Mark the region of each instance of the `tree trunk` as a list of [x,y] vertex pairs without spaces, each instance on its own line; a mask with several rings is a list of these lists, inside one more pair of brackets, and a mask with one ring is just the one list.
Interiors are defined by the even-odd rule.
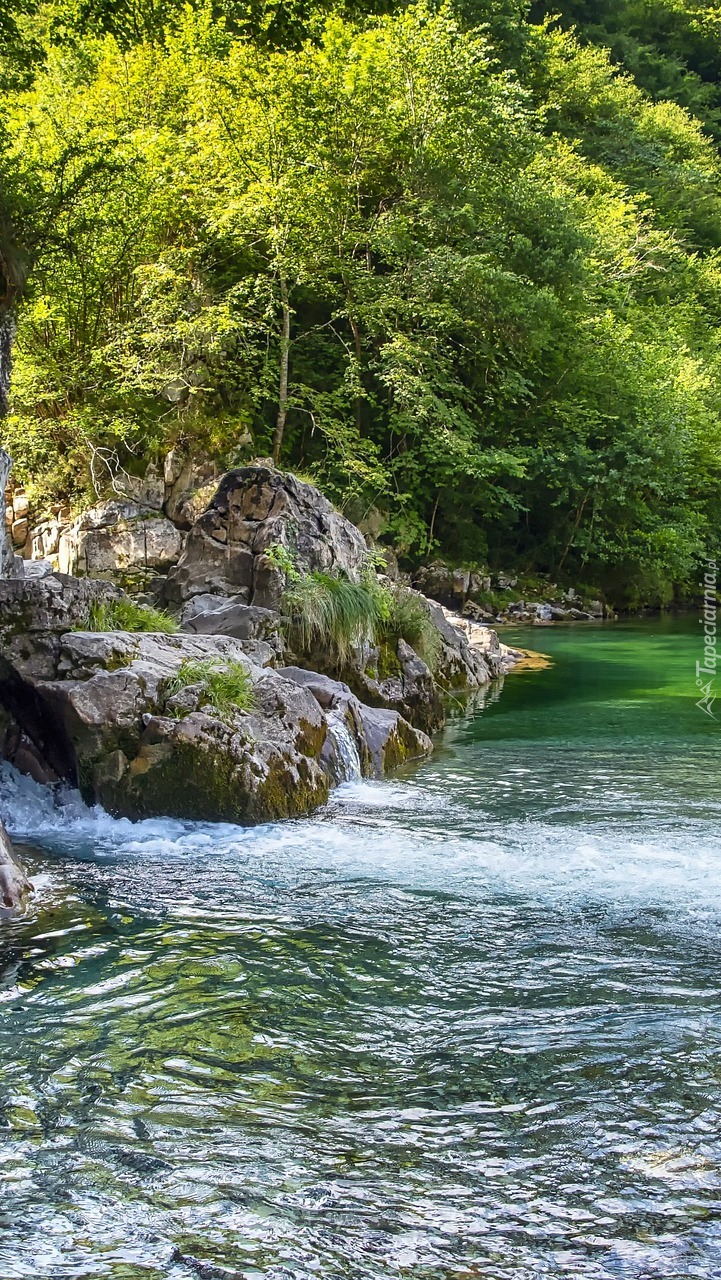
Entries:
[[[355,353],[357,364],[357,375],[360,381],[361,373],[362,349],[362,343],[360,329],[350,309],[351,303],[350,295],[349,294],[347,299],[348,311],[348,317],[353,336],[354,342]],[[354,398],[354,419],[357,432],[360,435],[362,431],[362,406],[363,402],[361,396],[357,395]]]
[[287,415],[288,397],[291,318],[288,284],[285,275],[281,271],[280,278],[280,285],[282,312],[282,327],[280,349],[280,367],[279,380],[278,411],[273,439],[272,460],[277,467],[279,462]]
[[[14,317],[11,311],[3,308],[0,303],[0,426],[8,407],[11,360],[11,349],[15,326]],[[5,523],[5,491],[12,463],[9,455],[2,447],[0,434],[0,517],[2,521],[0,528],[0,579],[14,575],[15,559],[11,541],[7,534]]]

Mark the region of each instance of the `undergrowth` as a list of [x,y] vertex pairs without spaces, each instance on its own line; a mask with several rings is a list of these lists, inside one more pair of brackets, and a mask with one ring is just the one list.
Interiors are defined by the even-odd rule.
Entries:
[[178,623],[166,612],[136,602],[130,599],[94,602],[90,607],[87,629],[99,632],[107,632],[122,631],[126,632],[175,633],[179,631]]
[[235,711],[250,711],[255,704],[250,673],[243,663],[236,661],[223,662],[212,658],[203,660],[185,660],[176,675],[168,679],[165,688],[167,695],[172,697],[190,686],[201,686],[201,705],[210,706],[221,718]]

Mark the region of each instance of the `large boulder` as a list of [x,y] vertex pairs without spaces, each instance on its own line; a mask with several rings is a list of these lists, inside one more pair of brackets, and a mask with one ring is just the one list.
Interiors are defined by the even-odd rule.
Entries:
[[183,543],[182,535],[172,522],[155,509],[129,499],[114,499],[87,510],[59,535],[58,562],[61,573],[114,580],[137,576],[146,577],[165,572],[179,560]]
[[[66,780],[78,786],[88,803],[99,802],[113,813],[134,818],[165,815],[197,819],[259,822],[306,814],[325,802],[330,786],[354,774],[345,746],[361,774],[376,775],[430,749],[431,743],[396,713],[378,713],[360,704],[347,688],[331,681],[335,695],[325,701],[308,684],[308,674],[274,670],[275,653],[267,640],[220,635],[99,632],[80,630],[92,601],[119,595],[110,584],[52,576],[34,581],[0,583],[0,729],[6,758],[39,781]],[[201,664],[210,662],[227,670],[229,664],[241,664],[252,687],[252,706],[244,711],[232,705],[217,710],[212,704]]]
[[[132,818],[167,815],[186,818],[254,822],[306,814],[327,799],[330,779],[320,760],[328,728],[315,698],[296,684],[250,661],[240,641],[225,637],[86,632],[78,631],[61,635],[54,645],[39,643],[0,657],[0,702],[9,708],[24,733],[37,745],[55,773],[78,786],[87,803],[101,802],[110,812]],[[179,691],[172,684],[184,663],[211,660],[218,664],[243,663],[253,686],[253,710],[220,713],[205,704],[202,680]]]
[[254,465],[229,472],[222,480],[206,512],[194,523],[178,565],[169,573],[163,596],[170,605],[180,605],[194,595],[212,593],[239,597],[243,603],[277,610],[285,584],[285,573],[265,553],[276,545],[286,549],[300,572],[318,571],[343,572],[352,580],[358,580],[367,561],[367,548],[362,535],[315,487],[269,467]]

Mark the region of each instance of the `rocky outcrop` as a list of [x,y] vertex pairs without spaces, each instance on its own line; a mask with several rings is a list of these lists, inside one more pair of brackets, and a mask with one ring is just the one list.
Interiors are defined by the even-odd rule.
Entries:
[[[432,752],[432,743],[428,736],[413,726],[395,710],[377,708],[363,704],[352,692],[348,685],[321,674],[292,666],[281,669],[280,674],[310,691],[324,712],[331,729],[344,726],[354,745],[358,758],[358,774],[379,777],[408,760],[421,757]],[[343,748],[345,738],[331,731],[326,741],[323,758],[338,783],[347,779],[348,761]]]
[[527,598],[518,598],[519,579],[502,573],[492,575],[485,571],[451,567],[440,560],[417,569],[412,579],[414,587],[435,602],[478,623],[501,622],[520,624],[545,624],[564,621],[596,621],[615,618],[614,610],[601,600],[582,595],[573,588],[561,589],[553,582],[534,579]]
[[[87,803],[100,802],[112,813],[133,818],[166,815],[199,819],[256,822],[307,814],[327,799],[329,787],[349,775],[331,741],[339,742],[339,712],[352,736],[362,772],[373,775],[431,749],[431,743],[396,714],[378,714],[348,694],[348,704],[338,698],[326,707],[301,677],[271,667],[276,657],[270,644],[256,635],[244,640],[224,635],[106,633],[67,629],[82,623],[93,600],[119,594],[109,584],[51,576],[42,580],[0,583],[0,708],[4,709],[5,756],[40,781],[68,780],[79,787]],[[224,668],[240,663],[252,687],[252,706],[245,711],[232,704],[219,711],[211,703],[201,664]]]
[[[309,812],[327,799],[330,778],[320,763],[327,728],[315,698],[295,684],[250,661],[239,642],[229,638],[117,633],[65,632],[49,644],[47,635],[0,659],[0,699],[58,775],[77,785],[88,803],[99,802],[114,814],[135,818],[154,815],[245,822],[271,820]],[[175,692],[172,682],[185,663],[212,661],[218,664],[243,663],[253,686],[254,709],[219,714],[206,704],[202,680]]]
[[277,546],[284,547],[300,572],[319,571],[340,572],[357,581],[367,561],[367,547],[361,533],[311,485],[266,466],[251,466],[229,472],[222,480],[208,508],[193,525],[178,565],[169,573],[163,599],[170,605],[180,605],[194,595],[211,593],[238,597],[244,603],[277,610],[285,584],[285,573],[264,553]]
[[2,822],[0,820],[0,901],[5,909],[14,911],[22,909],[31,890],[31,886],[17,860],[9,837]]
[[503,644],[495,630],[428,600],[429,610],[442,638],[442,645],[437,667],[437,675],[447,689],[475,689],[508,672],[523,658],[523,652]]
[[126,499],[114,499],[89,509],[60,534],[58,540],[58,567],[62,573],[113,580],[149,577],[165,572],[178,561],[182,548],[182,535],[171,521],[151,507]]
[[408,644],[400,638],[394,646],[373,650],[366,660],[348,668],[346,678],[359,698],[371,706],[399,713],[417,728],[428,734],[441,728],[445,719],[445,714],[441,691],[430,669]]

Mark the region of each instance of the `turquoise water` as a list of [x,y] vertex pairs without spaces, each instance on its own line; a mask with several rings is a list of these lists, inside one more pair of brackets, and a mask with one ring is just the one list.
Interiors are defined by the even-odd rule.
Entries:
[[168,822],[118,823],[68,797],[58,802],[7,770],[0,782],[0,812],[27,842],[38,889],[30,918],[1,927],[0,1144],[2,1159],[0,1276],[141,1280],[231,1277],[301,1280],[632,1278],[721,1276],[721,816],[718,723],[694,706],[698,630],[691,624],[539,628],[509,636],[553,655],[552,669],[512,675],[484,701],[454,718],[430,763],[384,783],[347,784],[316,819],[250,830]]

